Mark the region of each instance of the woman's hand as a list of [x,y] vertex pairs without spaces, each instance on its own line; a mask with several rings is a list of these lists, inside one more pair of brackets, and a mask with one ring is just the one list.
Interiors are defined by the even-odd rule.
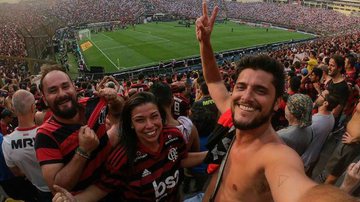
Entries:
[[77,202],[77,201],[73,195],[65,189],[59,186],[55,185],[54,184],[54,189],[56,192],[55,196],[53,197],[52,202]]

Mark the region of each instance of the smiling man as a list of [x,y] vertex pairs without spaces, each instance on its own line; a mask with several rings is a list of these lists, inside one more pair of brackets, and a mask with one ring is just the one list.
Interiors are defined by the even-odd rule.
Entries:
[[45,102],[53,113],[52,117],[45,122],[38,130],[35,145],[37,158],[41,166],[42,172],[45,179],[50,188],[55,184],[63,186],[72,191],[79,191],[84,189],[98,178],[101,170],[102,165],[111,150],[111,145],[108,139],[105,123],[107,113],[111,111],[110,115],[117,115],[121,113],[122,101],[117,95],[115,89],[105,88],[100,90],[95,98],[85,98],[78,100],[75,87],[69,76],[58,65],[46,67],[41,77],[40,86]]
[[[221,113],[226,114],[230,108],[235,128],[231,142],[227,148],[227,153],[224,158],[219,169],[213,175],[203,201],[254,201],[258,202],[275,201],[285,202],[310,201],[353,201],[350,196],[333,187],[318,185],[306,177],[301,159],[295,152],[283,143],[271,126],[271,115],[277,107],[284,90],[284,68],[279,62],[265,55],[246,57],[239,62],[236,81],[232,95],[227,91],[217,67],[210,40],[210,36],[212,32],[218,10],[216,6],[210,18],[208,18],[206,2],[203,2],[203,15],[196,22],[196,35],[200,45],[200,51],[204,76],[211,95]],[[226,136],[230,134],[219,134]]]
[[325,96],[325,95],[329,94],[337,97],[339,101],[339,105],[332,111],[336,120],[337,123],[339,119],[346,104],[347,104],[349,93],[350,93],[348,85],[342,73],[344,71],[345,61],[343,57],[339,55],[334,55],[330,58],[329,65],[329,73],[328,73],[331,78],[327,85],[328,86],[326,90],[322,92],[322,94],[317,98],[317,102],[322,102]]

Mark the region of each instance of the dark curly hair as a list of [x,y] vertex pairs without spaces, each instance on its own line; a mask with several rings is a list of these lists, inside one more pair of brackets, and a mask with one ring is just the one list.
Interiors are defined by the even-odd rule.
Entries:
[[237,69],[237,76],[239,76],[242,71],[249,68],[255,70],[260,70],[264,71],[273,75],[273,80],[272,82],[276,90],[276,98],[277,98],[281,97],[284,93],[285,89],[285,77],[284,66],[278,61],[274,59],[267,55],[259,55],[255,56],[249,56],[242,58],[238,64]]

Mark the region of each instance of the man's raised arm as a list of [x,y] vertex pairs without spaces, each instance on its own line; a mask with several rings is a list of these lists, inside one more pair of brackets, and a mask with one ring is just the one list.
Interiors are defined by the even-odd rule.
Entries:
[[285,146],[275,145],[276,149],[272,149],[272,155],[265,161],[265,174],[271,190],[275,202],[310,202],[314,201],[319,202],[356,202],[357,200],[336,187],[328,185],[318,185],[305,175],[301,160],[293,150]]
[[208,14],[207,6],[205,1],[203,1],[202,6],[202,16],[196,20],[196,35],[200,45],[200,52],[204,77],[209,89],[210,94],[220,112],[223,113],[230,108],[230,95],[225,86],[221,77],[216,61],[211,44],[210,39],[211,34],[214,26],[215,20],[219,9],[216,5],[209,19]]

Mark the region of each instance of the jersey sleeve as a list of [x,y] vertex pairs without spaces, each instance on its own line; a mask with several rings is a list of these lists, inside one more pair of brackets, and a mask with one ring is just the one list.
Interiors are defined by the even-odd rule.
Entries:
[[59,146],[56,141],[49,136],[45,134],[40,132],[40,134],[38,131],[35,141],[35,146],[36,156],[40,165],[50,164],[57,163],[63,163],[63,156],[60,150]]
[[104,191],[109,193],[116,190],[119,190],[120,187],[125,187],[126,179],[126,171],[125,171],[127,159],[125,149],[119,146],[112,152],[112,153],[107,160],[105,166],[105,168],[102,173],[100,178],[95,184],[97,187]]

